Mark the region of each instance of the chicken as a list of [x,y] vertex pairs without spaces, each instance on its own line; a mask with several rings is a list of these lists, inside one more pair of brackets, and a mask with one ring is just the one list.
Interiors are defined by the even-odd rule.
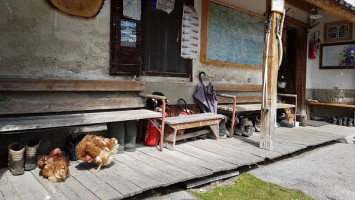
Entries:
[[59,148],[53,149],[49,156],[44,156],[38,161],[38,165],[41,170],[41,173],[44,178],[48,178],[49,181],[54,182],[61,182],[63,181],[70,176],[69,170],[68,165],[69,167],[69,162],[66,156],[64,156]]
[[115,138],[108,139],[101,136],[90,135],[86,135],[77,146],[76,149],[76,154],[78,158],[78,159],[89,162],[89,163],[93,162],[98,166],[96,170],[97,172],[100,170],[101,166],[105,166],[110,164],[113,160],[112,155],[116,154],[117,153],[118,143],[117,139]]

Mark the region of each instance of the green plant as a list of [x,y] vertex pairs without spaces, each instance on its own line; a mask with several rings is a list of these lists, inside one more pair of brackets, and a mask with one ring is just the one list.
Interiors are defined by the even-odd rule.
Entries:
[[292,200],[296,199],[301,200],[312,200],[312,198],[299,191],[286,188],[280,186],[272,183],[266,182],[250,174],[242,174],[233,186],[227,187],[215,187],[212,191],[207,193],[191,192],[200,199],[207,200],[251,200],[249,199],[257,200],[273,200],[275,199]]

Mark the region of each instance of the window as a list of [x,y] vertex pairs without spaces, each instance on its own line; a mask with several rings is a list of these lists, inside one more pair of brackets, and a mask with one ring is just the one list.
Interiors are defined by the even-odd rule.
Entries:
[[[122,1],[112,1],[111,12],[111,67],[110,74],[125,74],[165,76],[190,77],[192,72],[192,60],[186,60],[181,58],[180,54],[181,42],[180,38],[181,34],[181,25],[183,4],[193,5],[193,0],[176,0],[174,10],[169,14],[163,11],[156,9],[156,0],[142,0],[142,22],[124,18],[122,14]],[[121,30],[120,23],[121,20],[131,21],[136,23],[136,29],[137,39],[135,47],[127,47],[121,46],[120,39]]]

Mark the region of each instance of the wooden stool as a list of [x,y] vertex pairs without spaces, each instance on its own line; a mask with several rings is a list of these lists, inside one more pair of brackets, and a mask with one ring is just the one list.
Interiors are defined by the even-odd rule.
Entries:
[[[201,114],[190,115],[188,116],[170,117],[165,119],[165,125],[166,123],[164,138],[164,147],[173,150],[175,146],[176,141],[198,136],[200,135],[207,134],[214,139],[218,139],[219,133],[219,122],[225,117],[222,115],[211,113],[203,113]],[[185,135],[176,136],[178,130],[182,130],[186,129],[200,127],[204,126],[209,126],[209,129],[201,130],[196,132],[184,134]]]

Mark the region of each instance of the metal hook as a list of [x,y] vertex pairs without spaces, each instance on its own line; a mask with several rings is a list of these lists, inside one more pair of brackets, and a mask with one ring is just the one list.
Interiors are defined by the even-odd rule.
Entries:
[[202,85],[204,85],[201,75],[204,74],[202,75],[206,76],[206,73],[203,71],[202,70],[199,74],[199,80]]

